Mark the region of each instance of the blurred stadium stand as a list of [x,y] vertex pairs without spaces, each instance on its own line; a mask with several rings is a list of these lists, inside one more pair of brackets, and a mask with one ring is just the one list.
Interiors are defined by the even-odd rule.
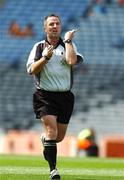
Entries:
[[[29,52],[34,43],[42,39],[44,35],[41,24],[45,15],[49,13],[56,13],[61,16],[63,24],[63,35],[68,30],[72,28],[79,27],[79,30],[76,35],[75,42],[80,52],[84,55],[85,61],[83,65],[78,65],[75,69],[74,85],[73,90],[76,96],[76,100],[74,112],[70,123],[68,133],[70,134],[77,135],[79,131],[83,128],[91,127],[94,128],[99,136],[108,133],[123,133],[124,121],[123,122],[124,114],[123,110],[124,106],[124,63],[123,59],[124,55],[124,44],[122,43],[124,39],[124,9],[118,6],[115,0],[111,5],[107,5],[107,13],[103,15],[93,15],[87,18],[83,18],[83,13],[88,4],[89,1],[85,0],[77,0],[72,4],[72,0],[65,0],[61,1],[55,0],[42,0],[44,1],[37,0],[33,1],[25,0],[20,1],[6,0],[4,6],[0,7],[0,88],[0,127],[5,130],[14,129],[34,129],[41,130],[40,123],[37,119],[36,121],[34,115],[32,108],[32,94],[34,89],[32,77],[27,75],[25,66]],[[35,35],[34,37],[26,38],[17,38],[8,36],[8,28],[12,20],[16,20],[23,28],[27,23],[31,23],[34,25]]]

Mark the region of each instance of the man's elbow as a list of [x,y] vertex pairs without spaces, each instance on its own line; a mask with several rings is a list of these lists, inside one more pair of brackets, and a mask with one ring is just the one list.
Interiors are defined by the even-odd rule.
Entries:
[[36,75],[37,73],[37,71],[32,67],[30,70],[29,74],[32,75]]
[[75,59],[71,59],[67,61],[70,66],[75,65],[77,62],[77,58],[73,58]]
[[32,66],[30,70],[30,74],[32,75],[36,75],[40,73],[41,71],[41,69],[40,68],[36,68]]
[[34,68],[32,66],[29,68],[27,68],[27,72],[30,76],[31,75],[35,74]]

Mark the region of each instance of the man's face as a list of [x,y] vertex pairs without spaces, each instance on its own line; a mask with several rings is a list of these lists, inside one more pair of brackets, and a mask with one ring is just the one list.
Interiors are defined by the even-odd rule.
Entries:
[[48,17],[48,18],[45,23],[44,25],[44,29],[46,33],[47,33],[50,38],[58,38],[60,36],[61,30],[61,24],[60,20],[56,17],[52,16],[53,17]]

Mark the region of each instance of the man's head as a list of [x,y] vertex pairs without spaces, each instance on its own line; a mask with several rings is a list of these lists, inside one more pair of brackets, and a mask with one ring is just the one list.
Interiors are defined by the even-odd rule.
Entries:
[[44,20],[44,30],[46,33],[48,37],[52,39],[53,38],[58,38],[60,36],[61,30],[61,22],[60,17],[54,14],[49,14],[51,15],[46,16]]

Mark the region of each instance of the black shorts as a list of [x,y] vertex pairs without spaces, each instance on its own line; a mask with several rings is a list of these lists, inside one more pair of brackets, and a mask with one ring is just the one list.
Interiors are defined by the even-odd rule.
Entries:
[[33,105],[34,111],[36,115],[36,118],[40,119],[45,115],[56,115],[57,117],[57,122],[65,124],[68,124],[73,110],[74,104],[74,96],[72,92],[71,91],[61,92],[53,92],[42,90],[37,90],[33,95]]

